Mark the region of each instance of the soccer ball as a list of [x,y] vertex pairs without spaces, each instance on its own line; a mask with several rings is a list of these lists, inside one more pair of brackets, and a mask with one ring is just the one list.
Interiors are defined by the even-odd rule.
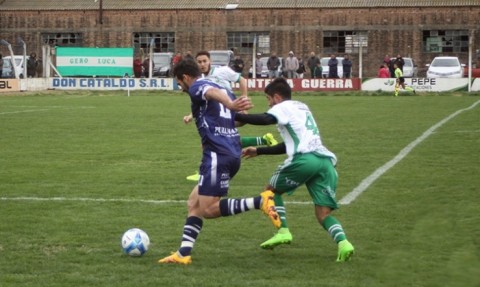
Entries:
[[150,241],[148,235],[142,230],[138,228],[133,228],[126,231],[123,235],[121,241],[122,248],[125,253],[131,256],[141,256],[149,249]]

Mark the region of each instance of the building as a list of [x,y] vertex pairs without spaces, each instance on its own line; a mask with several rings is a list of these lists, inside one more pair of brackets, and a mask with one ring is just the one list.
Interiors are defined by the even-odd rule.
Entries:
[[[312,51],[323,57],[333,53],[350,54],[354,64],[354,76],[359,76],[359,61],[362,60],[362,77],[374,77],[385,55],[411,57],[416,61],[420,77],[425,74],[425,65],[438,55],[449,55],[458,56],[462,63],[468,64],[469,41],[473,48],[473,63],[480,65],[477,51],[480,47],[480,0],[370,0],[324,0],[272,0],[268,1],[254,0],[198,0],[194,1],[178,0],[35,0],[2,0],[0,4],[0,38],[12,44],[16,54],[23,53],[22,46],[16,44],[19,37],[25,41],[28,51],[41,54],[42,45],[92,47],[134,47],[137,54],[143,52],[152,43],[155,52],[197,51],[216,49],[232,49],[249,64],[254,50],[266,55],[274,51],[281,56],[286,56],[291,49],[298,56],[305,57]],[[5,46],[0,46],[0,52],[4,55],[9,54]]]

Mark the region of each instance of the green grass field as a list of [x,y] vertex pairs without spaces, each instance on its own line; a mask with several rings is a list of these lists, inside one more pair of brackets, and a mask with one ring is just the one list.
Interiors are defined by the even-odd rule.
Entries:
[[[189,112],[189,98],[180,92],[133,92],[129,98],[125,92],[51,92],[0,95],[0,286],[355,286],[480,286],[480,229],[479,224],[480,194],[480,105],[460,113],[433,131],[399,162],[383,174],[349,205],[343,205],[336,213],[356,250],[353,261],[342,264],[335,263],[337,247],[316,221],[306,189],[302,188],[285,198],[290,228],[294,236],[293,244],[270,251],[261,250],[258,245],[275,233],[268,219],[257,210],[237,216],[206,221],[192,255],[193,264],[189,266],[158,265],[156,261],[178,248],[186,212],[186,199],[194,184],[184,179],[197,169],[200,158],[200,142],[194,125],[185,125],[181,118]],[[309,104],[319,125],[324,143],[338,155],[339,186],[336,195],[341,199],[430,128],[457,111],[468,108],[480,100],[479,95],[457,94],[434,94],[400,97],[376,93],[328,94],[319,97],[309,93],[294,97]],[[258,194],[284,156],[264,156],[244,161],[241,170],[232,183],[230,194],[236,198]],[[121,253],[120,241],[123,232],[132,227],[140,227],[149,234],[152,244],[145,256],[133,259]],[[240,129],[242,135],[261,135],[269,131],[278,137],[275,127],[246,126]],[[263,94],[253,94],[254,112],[263,112],[268,108]]]

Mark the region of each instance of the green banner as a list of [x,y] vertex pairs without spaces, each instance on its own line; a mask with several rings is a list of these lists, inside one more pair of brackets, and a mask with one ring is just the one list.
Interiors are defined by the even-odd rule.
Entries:
[[130,77],[133,73],[133,48],[94,48],[72,47],[56,47],[56,66],[61,76],[117,76],[124,77],[127,73]]

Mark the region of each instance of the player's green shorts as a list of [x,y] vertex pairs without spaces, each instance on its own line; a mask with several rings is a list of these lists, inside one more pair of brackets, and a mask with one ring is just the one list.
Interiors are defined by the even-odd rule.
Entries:
[[305,184],[315,205],[326,206],[336,210],[338,207],[336,200],[336,190],[338,175],[330,157],[322,156],[311,153],[306,154],[297,154],[290,163],[283,164],[279,166],[270,179],[270,183],[277,192],[292,194],[299,185]]

